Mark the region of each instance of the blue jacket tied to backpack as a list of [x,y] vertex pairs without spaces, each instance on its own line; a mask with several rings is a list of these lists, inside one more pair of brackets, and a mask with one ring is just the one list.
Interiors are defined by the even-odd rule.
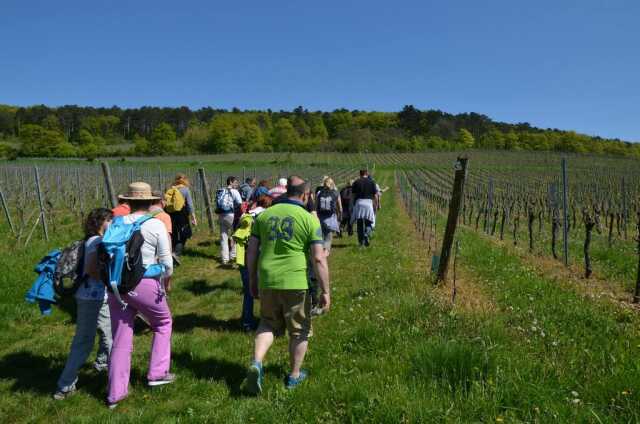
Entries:
[[54,275],[56,270],[58,259],[62,252],[58,248],[47,254],[36,266],[34,270],[39,275],[25,297],[28,303],[34,303],[38,302],[42,315],[51,315],[52,309],[51,305],[56,303],[54,287]]

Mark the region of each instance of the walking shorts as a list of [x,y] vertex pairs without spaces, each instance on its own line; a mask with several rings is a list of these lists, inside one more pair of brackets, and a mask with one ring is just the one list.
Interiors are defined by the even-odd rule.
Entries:
[[286,329],[290,337],[296,339],[306,339],[312,335],[311,316],[311,297],[307,290],[290,290],[268,289],[260,289],[261,318],[257,333],[268,331],[272,332],[277,336],[283,335]]

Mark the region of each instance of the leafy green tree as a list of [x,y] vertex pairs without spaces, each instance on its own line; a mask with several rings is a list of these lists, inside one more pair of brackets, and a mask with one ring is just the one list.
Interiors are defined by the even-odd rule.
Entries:
[[151,149],[149,141],[145,138],[135,134],[134,139],[134,151],[136,155],[142,155],[140,156],[148,155],[151,153]]
[[327,129],[322,118],[319,114],[313,114],[309,116],[309,123],[310,133],[311,137],[317,138],[320,143],[326,142],[329,136]]
[[83,157],[90,161],[94,160],[98,157],[100,153],[100,149],[97,145],[93,144],[84,144],[79,148],[78,152],[79,156]]
[[243,138],[241,141],[241,145],[242,151],[247,152],[259,152],[265,150],[265,140],[262,131],[258,125],[254,123],[247,123],[244,129],[244,133]]
[[507,150],[518,150],[519,148],[519,141],[517,133],[515,131],[511,130],[506,134],[504,136],[504,149]]
[[382,112],[363,112],[354,117],[354,124],[358,127],[363,128],[367,128],[378,131],[390,128],[394,128],[398,126],[397,114]]
[[149,141],[150,151],[151,155],[167,155],[173,153],[177,148],[176,139],[177,141],[176,133],[170,124],[162,123],[153,130]]
[[429,128],[428,133],[430,135],[435,135],[447,140],[455,141],[455,139],[458,134],[455,128],[455,124],[452,119],[446,118],[440,118]]
[[115,136],[119,135],[120,118],[112,115],[107,115],[105,116],[87,116],[82,121],[81,128],[87,130],[94,136],[100,136],[104,138],[112,138]]
[[423,151],[425,148],[425,144],[426,144],[423,137],[417,136],[413,136],[409,141],[409,150],[412,152],[416,152]]
[[441,150],[445,150],[450,148],[450,146],[449,142],[445,140],[438,136],[432,135],[427,137],[426,142],[426,147],[430,149]]
[[213,153],[231,153],[239,150],[236,141],[236,133],[233,122],[233,118],[227,114],[222,114],[216,116],[211,122],[209,126],[210,136],[207,145],[207,151]]
[[[547,150],[600,153],[612,155],[635,155],[638,149],[633,145],[614,139],[604,139],[566,131],[537,129],[526,123],[511,124],[493,121],[484,115],[473,113],[451,114],[437,110],[420,110],[412,106],[406,106],[399,113],[375,112],[341,109],[330,112],[310,112],[301,106],[290,112],[224,110],[207,107],[194,111],[186,107],[172,108],[146,107],[134,109],[81,107],[70,105],[54,108],[43,105],[24,107],[0,105],[0,141],[17,136],[23,154],[40,155],[70,154],[74,147],[64,142],[68,138],[76,146],[96,145],[100,150],[105,143],[119,143],[123,137],[131,141],[137,136],[147,140],[138,143],[140,148],[154,154],[168,153],[178,145],[168,133],[154,135],[154,130],[166,122],[180,138],[187,151],[226,152],[271,150],[308,151],[326,151],[330,150],[379,152],[394,151],[416,151],[424,148],[445,149],[469,147],[470,137],[460,137],[459,129],[464,128],[474,137],[473,148],[514,150],[523,149],[535,151]],[[289,126],[283,121],[275,129],[275,123],[287,118]],[[27,130],[24,138],[20,135],[23,129]],[[298,136],[289,131],[291,125]],[[40,130],[30,127],[37,124]]]
[[457,140],[456,140],[458,144],[460,144],[463,148],[468,149],[473,148],[475,144],[475,140],[473,136],[467,129],[463,128],[461,128],[458,133]]
[[0,143],[0,158],[6,158],[10,160],[14,160],[18,158],[19,152],[17,149],[10,145],[4,143]]
[[56,146],[51,153],[51,156],[56,157],[65,157],[65,158],[77,156],[78,152],[75,146],[68,142],[64,141]]
[[[21,154],[28,156],[42,156],[47,157],[54,156],[60,146],[66,143],[63,135],[58,131],[46,129],[40,125],[28,124],[23,126],[20,136],[21,144]],[[69,149],[64,145],[62,148],[64,154]]]
[[17,108],[12,106],[6,105],[0,105],[0,137],[7,137],[14,134],[16,120],[15,120]]
[[275,151],[295,151],[300,141],[299,135],[291,123],[288,118],[280,118],[276,123],[274,128],[273,145]]
[[311,136],[311,131],[310,127],[307,123],[302,115],[297,115],[294,120],[293,125],[296,130],[301,138],[307,138]]
[[583,143],[583,137],[573,131],[569,131],[562,134],[560,148],[562,151],[580,153],[585,153],[586,149]]
[[504,134],[497,129],[493,128],[488,131],[480,136],[477,140],[476,146],[480,148],[487,149],[504,149]]
[[341,134],[345,133],[354,128],[353,117],[350,111],[344,110],[338,110],[329,114],[326,124],[326,127],[331,138],[336,138]]
[[94,144],[94,138],[92,134],[86,129],[82,128],[78,132],[74,140],[75,143],[81,146]]
[[184,134],[182,141],[185,147],[191,151],[206,152],[207,150],[207,145],[210,135],[209,128],[198,121],[191,121],[189,125]]
[[41,126],[48,130],[59,131],[61,131],[61,126],[59,120],[56,115],[52,114],[50,114],[42,121]]

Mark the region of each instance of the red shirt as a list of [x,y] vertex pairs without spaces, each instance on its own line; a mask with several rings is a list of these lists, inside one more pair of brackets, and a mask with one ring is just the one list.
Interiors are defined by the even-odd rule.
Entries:
[[131,209],[129,205],[125,203],[119,205],[112,209],[112,214],[113,212],[114,217],[121,216],[125,216],[130,214],[131,213]]

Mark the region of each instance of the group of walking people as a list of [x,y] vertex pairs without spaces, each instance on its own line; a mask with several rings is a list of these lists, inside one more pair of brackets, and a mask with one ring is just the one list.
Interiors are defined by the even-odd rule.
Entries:
[[[233,261],[238,267],[243,284],[242,326],[247,331],[255,331],[254,353],[243,386],[248,393],[257,394],[262,391],[263,361],[276,336],[288,333],[291,371],[286,380],[286,388],[294,388],[307,378],[307,373],[302,367],[312,329],[311,318],[314,307],[322,313],[328,311],[331,305],[328,261],[333,234],[352,233],[352,224],[356,223],[360,247],[369,246],[381,191],[365,170],[361,170],[359,179],[350,183],[339,192],[333,180],[326,176],[320,187],[312,191],[308,182],[297,176],[279,179],[276,187],[270,188],[268,182],[247,178],[241,185],[236,177],[228,177],[226,186],[216,192],[216,208],[220,226],[221,262],[227,266]],[[80,275],[81,281],[75,294],[78,312],[76,330],[64,369],[59,378],[54,398],[62,400],[75,392],[79,369],[84,365],[93,348],[95,337],[99,333],[99,347],[94,367],[98,372],[108,372],[107,405],[113,409],[128,396],[135,319],[140,316],[154,331],[147,379],[149,387],[173,383],[177,377],[170,372],[172,317],[167,298],[174,266],[180,266],[180,258],[197,222],[188,178],[180,173],[167,192],[154,192],[148,183],[131,182],[126,193],[119,196],[119,204],[113,209],[98,208],[89,213],[84,224],[84,254]],[[137,247],[144,269],[160,265],[162,274],[152,277],[143,277],[127,293],[115,293],[106,287],[100,256],[101,240],[116,217],[126,224],[138,223],[142,241]],[[254,299],[260,300],[260,321],[253,316]]]

